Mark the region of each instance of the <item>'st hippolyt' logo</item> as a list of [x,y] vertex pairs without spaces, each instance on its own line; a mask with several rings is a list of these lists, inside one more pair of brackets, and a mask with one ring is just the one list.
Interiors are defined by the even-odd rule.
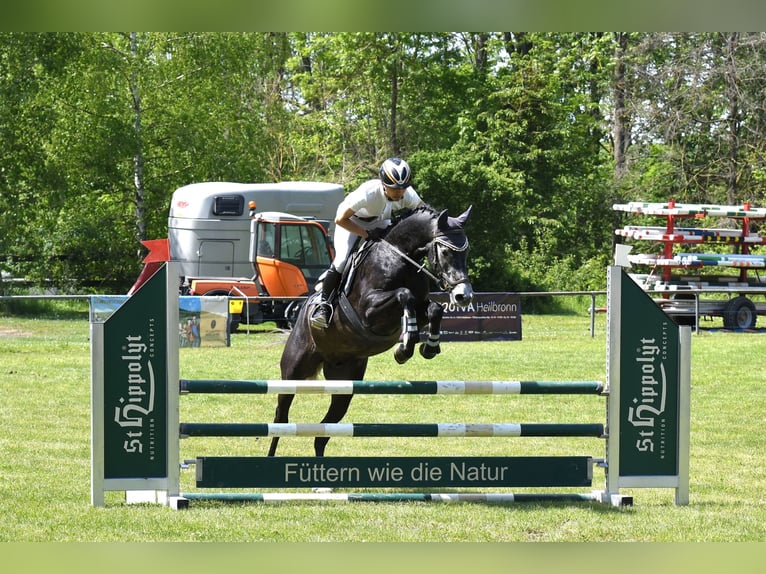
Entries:
[[114,422],[125,430],[124,452],[144,454],[150,445],[148,443],[152,434],[152,422],[151,417],[154,410],[155,390],[155,375],[151,359],[147,352],[148,346],[140,335],[135,336],[127,335],[125,339],[121,359],[125,368],[125,380],[124,391],[118,399],[119,405],[114,407]]
[[638,437],[635,443],[636,451],[655,453],[664,451],[663,444],[665,440],[663,417],[666,408],[667,388],[667,377],[665,365],[663,359],[668,354],[657,343],[656,338],[640,338],[640,345],[636,350],[635,362],[639,365],[641,374],[639,386],[632,400],[633,406],[629,407],[627,420],[637,431]]

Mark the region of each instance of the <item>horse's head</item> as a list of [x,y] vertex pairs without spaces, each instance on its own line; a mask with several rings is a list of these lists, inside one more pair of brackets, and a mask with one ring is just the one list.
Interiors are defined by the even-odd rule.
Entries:
[[436,222],[436,227],[433,240],[428,255],[431,268],[439,278],[445,290],[449,290],[451,302],[465,308],[470,303],[473,297],[473,291],[468,277],[467,268],[468,240],[464,230],[472,210],[471,205],[466,211],[456,218],[450,217],[445,209],[440,213]]

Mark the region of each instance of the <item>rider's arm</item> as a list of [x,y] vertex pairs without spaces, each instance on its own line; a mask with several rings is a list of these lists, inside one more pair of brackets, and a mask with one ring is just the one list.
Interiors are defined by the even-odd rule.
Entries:
[[350,232],[365,238],[368,236],[367,231],[350,219],[355,214],[354,210],[349,208],[335,216],[335,224]]

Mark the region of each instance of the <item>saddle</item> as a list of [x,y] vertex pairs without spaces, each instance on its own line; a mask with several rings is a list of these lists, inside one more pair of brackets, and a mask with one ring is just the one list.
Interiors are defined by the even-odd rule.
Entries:
[[368,255],[372,246],[376,242],[368,240],[361,240],[357,245],[344,269],[340,282],[341,288],[339,291],[347,294],[350,292],[356,272]]
[[[332,316],[338,313],[353,330],[361,337],[374,340],[388,340],[392,334],[380,334],[372,332],[369,328],[364,325],[348,299],[349,294],[358,270],[369,254],[374,241],[366,240],[360,240],[356,249],[352,252],[341,276],[339,287],[329,303],[333,307]],[[307,303],[312,306],[317,304],[320,295],[317,291],[309,299]]]

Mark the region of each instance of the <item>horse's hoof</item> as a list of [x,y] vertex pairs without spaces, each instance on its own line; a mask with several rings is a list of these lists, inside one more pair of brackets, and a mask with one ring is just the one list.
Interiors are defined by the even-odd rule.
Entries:
[[399,365],[404,364],[411,358],[412,354],[407,352],[406,348],[403,346],[399,346],[394,352],[394,358]]
[[419,347],[420,355],[426,359],[432,359],[438,355],[441,351],[439,345],[429,345],[422,343]]

